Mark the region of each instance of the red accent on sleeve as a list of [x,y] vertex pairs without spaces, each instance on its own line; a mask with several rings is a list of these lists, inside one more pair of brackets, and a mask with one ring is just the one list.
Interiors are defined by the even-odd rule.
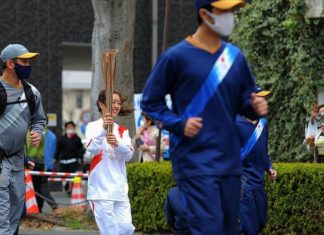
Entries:
[[89,176],[91,172],[102,159],[103,158],[103,154],[101,151],[100,153],[93,157],[91,160],[89,172]]
[[126,129],[127,131],[127,128],[123,126],[119,126],[118,131],[121,139],[122,137],[123,139],[123,134]]

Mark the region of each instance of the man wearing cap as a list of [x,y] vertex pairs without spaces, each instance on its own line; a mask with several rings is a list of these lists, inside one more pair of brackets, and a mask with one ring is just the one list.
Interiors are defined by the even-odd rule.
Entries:
[[[161,55],[149,77],[144,88],[141,105],[142,110],[158,122],[160,126],[171,132],[171,155],[174,177],[179,188],[183,205],[186,210],[186,221],[188,221],[189,234],[199,235],[236,234],[239,230],[240,175],[242,174],[242,165],[240,159],[240,142],[235,123],[236,114],[241,114],[252,119],[256,119],[267,113],[267,104],[264,98],[255,95],[256,89],[255,81],[244,55],[238,48],[224,41],[222,37],[230,35],[234,27],[234,8],[245,5],[243,0],[196,0],[195,4],[198,17],[199,25],[195,33],[171,48]],[[173,106],[172,110],[168,109],[165,100],[165,94],[170,94]]]
[[[23,207],[25,197],[24,164],[24,146],[27,132],[30,128],[30,141],[33,146],[38,146],[41,140],[44,127],[46,123],[46,119],[41,101],[41,96],[39,92],[36,88],[25,81],[29,76],[31,72],[30,61],[39,56],[39,54],[30,52],[22,45],[18,44],[10,44],[2,50],[0,57],[2,64],[3,73],[0,79],[1,84],[6,92],[6,96],[5,102],[1,101],[1,105],[4,106],[4,111],[0,116],[0,149],[1,153],[0,160],[0,168],[1,172],[0,179],[0,235],[12,235],[18,226]],[[27,97],[26,87],[30,88],[33,95]],[[34,97],[32,103],[28,97]]]
[[[237,115],[236,124],[239,134],[240,140],[242,145],[241,150],[241,158],[243,166],[243,174],[241,178],[241,192],[240,211],[241,233],[248,235],[256,235],[260,233],[266,224],[267,218],[267,198],[264,186],[264,172],[267,172],[270,180],[276,180],[277,173],[273,168],[271,161],[268,154],[268,149],[267,145],[268,141],[268,129],[266,120],[263,118],[256,120],[252,120],[243,116]],[[271,92],[261,90],[255,94],[258,96],[265,97]]]

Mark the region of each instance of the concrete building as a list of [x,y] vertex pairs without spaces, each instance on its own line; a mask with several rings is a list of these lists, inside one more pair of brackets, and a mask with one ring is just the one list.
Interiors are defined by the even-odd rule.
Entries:
[[[27,1],[19,0],[2,1],[0,5],[0,23],[1,27],[0,36],[0,49],[10,43],[22,43],[30,50],[40,52],[40,58],[34,62],[30,82],[38,87],[42,94],[45,111],[57,115],[55,131],[59,134],[65,121],[72,120],[78,123],[79,132],[83,122],[86,122],[88,118],[87,111],[90,105],[91,73],[91,40],[94,18],[91,0],[31,0]],[[144,84],[151,69],[162,49],[164,14],[165,0],[137,0],[134,42],[134,93],[141,93]],[[172,45],[194,32],[197,26],[193,0],[171,0],[171,8],[168,45]],[[319,103],[324,103],[324,92],[320,92],[319,97]]]
[[[11,43],[20,43],[24,45],[31,51],[35,51],[40,52],[40,58],[33,62],[32,70],[32,77],[28,80],[41,91],[42,95],[44,108],[46,112],[56,114],[57,118],[56,126],[52,128],[58,133],[61,133],[62,119],[62,102],[63,98],[62,83],[62,75],[65,68],[64,62],[69,62],[73,56],[69,54],[72,47],[81,45],[81,49],[84,45],[91,50],[91,40],[93,20],[92,6],[91,1],[67,0],[59,0],[55,1],[47,0],[32,0],[28,1],[16,0],[10,1],[2,1],[0,5],[1,14],[0,19],[1,30],[0,35],[0,49]],[[84,68],[89,71],[91,66],[88,58],[84,57],[85,62],[82,64],[88,64]],[[66,64],[68,70],[70,64]]]
[[[33,72],[29,81],[37,87],[42,93],[44,109],[48,113],[56,115],[57,119],[51,120],[56,124],[53,128],[57,134],[61,133],[64,122],[71,120],[78,123],[79,131],[82,125],[82,120],[86,122],[88,118],[87,111],[90,105],[91,73],[91,40],[94,18],[91,0],[31,0],[27,1],[19,0],[2,1],[0,5],[0,23],[1,27],[0,38],[0,49],[11,43],[20,43],[24,45],[31,51],[40,52],[40,58],[33,63]],[[157,57],[161,52],[163,33],[165,0],[137,0],[134,47],[134,93],[140,93],[147,77]],[[194,14],[194,1],[182,0],[171,0],[170,32],[169,46],[189,35],[197,26]]]

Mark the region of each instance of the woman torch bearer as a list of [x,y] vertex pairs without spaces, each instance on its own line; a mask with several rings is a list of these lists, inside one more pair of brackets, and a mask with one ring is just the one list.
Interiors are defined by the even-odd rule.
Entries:
[[128,195],[128,188],[125,163],[131,159],[134,152],[128,130],[114,122],[114,118],[118,115],[123,116],[129,115],[133,112],[133,108],[124,105],[127,99],[119,92],[113,90],[113,84],[115,73],[116,59],[115,61],[116,51],[104,54],[104,77],[106,88],[100,92],[96,103],[101,116],[99,120],[89,123],[86,128],[86,136],[87,150],[93,155],[90,166],[89,175],[87,200],[89,200],[96,222],[101,234],[108,235],[124,234],[129,235],[133,234],[135,228],[132,223],[131,210]]

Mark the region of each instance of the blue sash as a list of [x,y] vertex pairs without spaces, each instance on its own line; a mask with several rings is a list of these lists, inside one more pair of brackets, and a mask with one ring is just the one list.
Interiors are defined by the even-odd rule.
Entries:
[[219,86],[228,73],[232,66],[239,52],[239,49],[231,44],[227,43],[222,53],[216,61],[213,66],[207,78],[196,95],[188,106],[186,110],[182,116],[183,120],[191,117],[198,117],[202,113],[206,106],[208,102],[216,93]]
[[265,126],[266,122],[267,121],[263,118],[261,118],[258,123],[254,131],[249,139],[246,144],[242,147],[240,152],[241,160],[244,160],[250,152],[258,140],[261,135],[262,132]]
[[[198,117],[202,112],[205,108],[208,102],[216,93],[219,86],[222,82],[228,73],[234,63],[236,58],[239,53],[239,49],[233,45],[229,43],[227,43],[223,51],[214,64],[206,80],[201,87],[196,95],[188,106],[182,116],[181,115],[182,121],[191,117]],[[176,146],[180,141],[179,136],[173,135],[171,137],[171,142]]]

